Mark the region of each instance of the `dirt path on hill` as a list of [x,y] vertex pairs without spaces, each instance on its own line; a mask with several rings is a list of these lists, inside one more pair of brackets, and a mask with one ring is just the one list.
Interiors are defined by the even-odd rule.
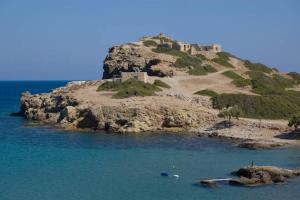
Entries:
[[172,88],[168,90],[164,90],[161,94],[181,94],[186,96],[190,96],[194,94],[194,93],[198,91],[207,89],[215,91],[219,93],[242,93],[244,94],[255,95],[248,89],[239,88],[232,84],[232,79],[229,78],[221,74],[224,72],[229,70],[231,69],[223,69],[223,70],[203,76],[197,76],[183,75],[177,76],[170,78],[163,78],[162,81],[163,81],[170,85]]

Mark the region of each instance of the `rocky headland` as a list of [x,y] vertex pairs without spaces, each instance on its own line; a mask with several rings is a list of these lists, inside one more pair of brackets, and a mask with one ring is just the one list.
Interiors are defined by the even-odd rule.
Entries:
[[[95,81],[79,81],[71,82],[64,87],[58,88],[49,93],[35,94],[24,92],[21,97],[19,114],[30,120],[37,121],[70,130],[78,129],[101,130],[120,133],[171,132],[182,133],[190,133],[201,136],[224,138],[239,141],[239,146],[250,148],[269,148],[298,143],[294,140],[284,139],[280,137],[283,133],[291,131],[286,120],[271,120],[243,118],[232,120],[231,127],[223,126],[224,119],[219,117],[220,108],[211,100],[214,94],[235,94],[247,95],[251,97],[261,97],[247,82],[253,77],[247,72],[252,72],[246,62],[227,53],[220,52],[220,49],[215,50],[213,45],[208,47],[194,46],[190,45],[188,50],[182,50],[180,45],[186,45],[164,36],[160,35],[152,37],[145,37],[136,42],[121,45],[110,48],[103,65],[103,79]],[[128,80],[123,80],[122,72],[133,72],[132,79],[138,79],[142,76],[141,86],[134,88]],[[280,73],[275,69],[270,72],[276,76],[281,76],[286,79],[293,80],[288,75]],[[238,76],[239,83],[233,78],[232,73]],[[294,90],[299,85],[294,85],[288,89]],[[122,83],[126,83],[128,87],[124,89]],[[241,81],[247,83],[241,86]],[[153,92],[149,93],[152,88]]]

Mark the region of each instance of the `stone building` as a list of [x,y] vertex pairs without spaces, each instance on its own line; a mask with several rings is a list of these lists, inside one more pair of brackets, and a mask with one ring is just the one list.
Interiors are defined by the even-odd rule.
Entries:
[[144,82],[145,83],[149,82],[148,81],[148,76],[146,72],[121,72],[121,82],[123,82],[130,79],[133,79]]

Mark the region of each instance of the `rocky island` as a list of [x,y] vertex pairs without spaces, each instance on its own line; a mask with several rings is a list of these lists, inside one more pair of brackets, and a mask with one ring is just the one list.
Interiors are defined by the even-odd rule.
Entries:
[[295,140],[285,139],[281,136],[294,130],[288,126],[288,119],[300,111],[300,75],[294,72],[286,74],[262,64],[242,59],[223,51],[220,45],[216,44],[209,45],[191,44],[175,40],[162,34],[155,36],[142,37],[139,41],[111,47],[103,63],[103,76],[101,80],[91,81],[77,81],[68,83],[65,87],[58,88],[49,93],[35,94],[24,92],[21,97],[20,114],[27,119],[49,124],[66,129],[79,129],[102,130],[120,133],[169,132],[196,134],[200,136],[227,138],[241,141],[240,146],[251,148],[260,148],[280,146],[288,144],[297,144]]

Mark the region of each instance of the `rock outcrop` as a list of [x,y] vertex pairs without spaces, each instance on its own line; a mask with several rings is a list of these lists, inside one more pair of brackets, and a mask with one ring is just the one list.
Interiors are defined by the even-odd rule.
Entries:
[[278,183],[282,183],[286,181],[289,178],[295,177],[300,175],[300,170],[292,170],[286,169],[270,166],[246,166],[248,167],[244,167],[233,173],[234,174],[240,178],[238,179],[234,179],[229,181],[229,184],[233,185],[244,186],[256,186],[268,184]]
[[103,74],[103,78],[107,79],[120,76],[121,72],[146,72],[150,75],[154,75],[163,77],[164,76],[173,76],[173,71],[172,67],[176,60],[174,57],[162,54],[152,52],[151,48],[146,47],[141,45],[134,45],[128,44],[126,45],[115,46],[109,49],[109,53],[105,59],[103,69],[104,70]]

